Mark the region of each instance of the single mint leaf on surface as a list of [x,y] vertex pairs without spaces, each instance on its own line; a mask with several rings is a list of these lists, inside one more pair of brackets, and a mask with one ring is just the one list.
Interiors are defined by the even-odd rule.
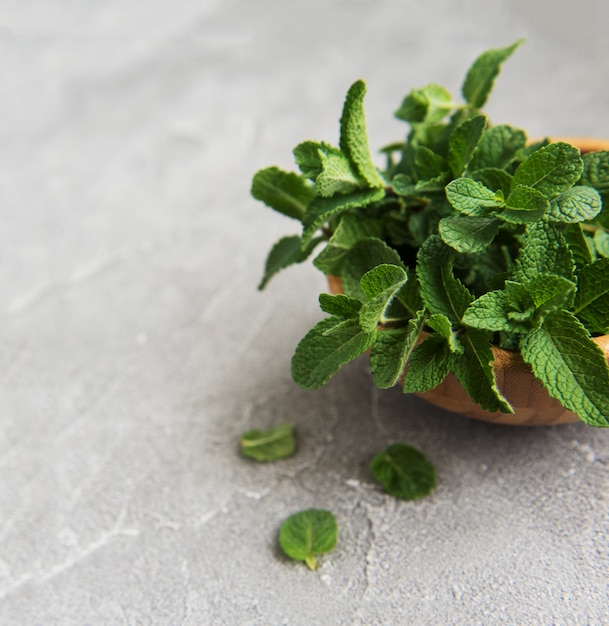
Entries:
[[338,525],[335,517],[330,511],[317,509],[309,509],[294,514],[287,518],[281,526],[279,534],[279,543],[284,553],[290,558],[297,561],[303,561],[312,570],[317,570],[317,556],[332,551],[337,543],[338,533]]
[[452,270],[454,253],[436,234],[427,239],[419,251],[417,265],[417,274],[420,286],[422,298],[430,312],[443,314],[455,325],[459,324],[464,313],[473,298],[468,290],[453,274]]
[[569,309],[572,304],[576,287],[576,283],[561,276],[547,274],[538,276],[526,282],[524,285],[532,299],[536,308],[544,315],[551,311],[563,308]]
[[261,462],[274,461],[292,456],[295,450],[294,426],[291,424],[282,424],[265,431],[257,430],[258,429],[251,430],[241,436],[240,441],[241,452],[245,456]]
[[429,495],[435,487],[437,482],[435,468],[420,451],[411,446],[404,444],[392,444],[385,451],[376,455],[372,462],[371,469],[375,479],[382,483],[386,492],[397,498],[405,500],[413,500]]
[[462,92],[466,101],[475,108],[480,109],[486,102],[503,62],[509,58],[523,40],[521,39],[509,46],[502,48],[488,50],[480,55],[474,62],[468,71],[462,87]]
[[512,332],[518,330],[517,325],[508,318],[509,306],[508,299],[504,291],[491,291],[484,294],[470,304],[463,317],[463,323],[469,327],[481,329],[495,332],[500,331]]
[[397,118],[410,123],[424,122],[433,123],[438,122],[444,118],[456,105],[450,93],[443,86],[433,83],[424,87],[413,90],[404,98],[400,107],[394,114]]
[[403,263],[398,253],[381,239],[373,238],[365,238],[353,245],[346,257],[343,266],[341,275],[343,282],[343,287],[346,294],[366,302],[367,298],[361,287],[360,281],[364,274],[381,264],[388,264],[403,267]]
[[381,264],[364,274],[360,281],[360,286],[368,300],[362,307],[359,314],[360,325],[365,332],[373,332],[383,319],[383,314],[400,289],[406,282],[408,277],[406,271],[400,266],[388,264]]
[[370,190],[357,191],[352,193],[337,195],[330,198],[316,197],[311,201],[303,218],[303,245],[306,245],[313,237],[318,229],[331,218],[335,217],[350,209],[359,208],[363,208],[383,198],[385,194],[384,189],[374,189]]
[[424,310],[419,310],[414,318],[410,319],[407,326],[393,329],[388,328],[379,332],[371,349],[370,360],[371,372],[376,386],[382,389],[392,387],[397,383],[412,352],[423,330],[426,316]]
[[410,357],[404,380],[403,389],[404,393],[421,393],[433,389],[442,382],[449,372],[451,361],[451,352],[445,338],[437,334],[432,334],[414,349]]
[[538,221],[541,217],[547,213],[550,207],[550,203],[544,194],[534,188],[521,185],[516,185],[506,199],[506,208],[496,213],[497,217],[509,223],[522,224],[530,223]]
[[598,192],[591,187],[578,185],[568,190],[553,198],[548,215],[548,219],[552,221],[567,223],[577,223],[592,219],[598,215],[602,208],[602,201]]
[[455,177],[461,176],[468,165],[486,127],[487,120],[484,115],[479,115],[465,121],[454,130],[449,139],[447,160],[452,172]]
[[527,226],[523,243],[516,260],[513,275],[514,280],[523,283],[540,275],[547,274],[555,274],[573,281],[575,266],[573,256],[567,244],[564,236],[557,227],[548,222],[535,222]]
[[449,319],[445,315],[439,314],[432,314],[427,320],[426,324],[447,341],[451,352],[462,353],[463,351],[463,347],[458,338],[457,332],[453,328]]
[[285,237],[279,240],[272,248],[267,258],[263,277],[258,287],[261,291],[266,286],[271,278],[279,271],[291,265],[305,261],[309,256],[316,245],[321,241],[317,238],[310,241],[308,246],[303,250],[301,244],[301,237],[297,235]]
[[502,395],[497,386],[492,363],[494,359],[490,341],[492,336],[490,332],[469,327],[466,332],[460,337],[464,347],[464,351],[462,355],[453,354],[451,368],[470,397],[484,409],[491,412],[496,411],[507,413],[513,413],[513,409],[509,403]]
[[366,91],[366,84],[360,80],[352,85],[347,94],[340,123],[341,130],[340,139],[340,147],[363,178],[373,188],[383,187],[384,183],[372,162],[368,143],[363,102]]
[[316,190],[318,194],[324,197],[330,197],[336,194],[343,194],[357,191],[358,189],[367,187],[366,181],[362,180],[357,173],[353,169],[347,157],[341,151],[324,152],[320,150],[320,157],[322,169],[316,180]]
[[308,389],[315,389],[324,385],[341,367],[369,349],[374,340],[376,333],[367,333],[362,330],[357,320],[348,320],[344,321],[339,318],[331,317],[320,321],[315,327],[308,332],[298,345],[292,360],[291,370],[294,381],[299,385]]
[[595,232],[593,240],[596,252],[603,257],[609,258],[609,233],[603,229],[599,229]]
[[574,412],[583,421],[594,426],[605,427],[609,426],[609,369],[603,353],[597,345],[591,340],[588,332],[578,319],[567,311],[558,311],[549,314],[541,326],[524,337],[520,345],[522,357],[532,368],[535,375],[543,384],[550,396],[556,399],[566,408]]
[[526,134],[521,130],[505,125],[497,125],[489,128],[484,132],[468,166],[471,171],[487,168],[498,168],[502,171],[514,160],[519,150],[525,147],[526,143]]
[[494,191],[486,187],[481,183],[470,178],[464,177],[451,181],[446,187],[446,196],[450,204],[457,210],[465,215],[475,217],[479,217],[488,215],[488,209],[501,208],[505,205],[504,197],[502,193]]
[[342,319],[353,319],[358,318],[362,305],[361,301],[342,294],[331,295],[323,292],[319,297],[319,301],[322,311]]
[[519,165],[514,174],[514,185],[522,185],[537,189],[549,198],[551,198],[568,190],[580,179],[583,169],[583,162],[578,149],[571,145],[563,142],[557,142],[544,147],[531,154],[526,160]]
[[582,268],[578,273],[578,288],[574,308],[574,312],[592,333],[609,334],[609,258],[602,258]]
[[309,204],[314,196],[313,187],[301,176],[295,173],[285,172],[277,167],[270,167],[259,171],[255,174],[252,182],[251,193],[254,198],[263,202],[271,208],[291,218],[302,220]]
[[465,253],[481,252],[491,244],[498,231],[501,222],[496,219],[484,217],[451,216],[440,219],[439,226],[439,233],[443,241],[458,252]]

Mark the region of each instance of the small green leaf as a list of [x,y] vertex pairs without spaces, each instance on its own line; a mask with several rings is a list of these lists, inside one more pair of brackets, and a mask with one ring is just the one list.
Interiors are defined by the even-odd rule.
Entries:
[[251,430],[241,436],[240,443],[242,454],[245,456],[261,462],[274,461],[292,456],[295,450],[294,427],[292,424],[282,424],[265,431],[257,430],[258,429]]
[[473,171],[485,168],[498,168],[501,172],[514,160],[519,150],[525,147],[526,143],[526,134],[521,130],[505,125],[498,125],[486,129],[481,138],[469,164],[469,169]]
[[371,372],[376,386],[382,389],[394,386],[398,381],[422,331],[425,323],[425,310],[420,310],[413,319],[410,319],[406,327],[391,329],[383,329],[377,336],[371,350],[370,359]]
[[362,330],[357,320],[350,320],[344,321],[339,318],[331,317],[320,321],[317,325],[306,334],[297,347],[292,360],[292,377],[297,384],[307,389],[315,389],[324,385],[341,367],[369,349],[374,340],[376,333],[367,333]]
[[447,341],[451,352],[455,352],[461,354],[463,351],[463,345],[459,342],[457,332],[453,328],[449,319],[445,316],[441,314],[432,314],[427,320],[427,325],[434,330]]
[[368,142],[363,104],[366,88],[364,81],[359,80],[352,85],[347,94],[340,123],[341,130],[340,145],[342,151],[356,168],[358,172],[369,185],[374,188],[384,187],[384,183],[372,162]]
[[325,142],[305,141],[296,146],[293,151],[296,163],[304,176],[313,181],[320,175],[323,169],[321,154],[329,154],[333,153],[342,154],[339,149]]
[[387,493],[399,499],[410,500],[421,498],[430,494],[436,485],[436,475],[434,467],[421,452],[410,446],[403,444],[392,444],[382,453],[377,454],[373,459],[371,468],[375,479],[382,483]]
[[581,268],[590,263],[596,258],[595,252],[595,248],[593,240],[585,235],[580,224],[572,224],[566,226],[563,232],[566,242],[572,253],[577,267]]
[[582,268],[578,274],[578,288],[574,308],[574,312],[585,324],[591,333],[605,334],[609,333],[609,258],[602,258]]
[[354,319],[359,317],[359,313],[362,306],[361,301],[342,294],[331,295],[323,292],[319,297],[319,301],[322,311],[341,319]]
[[457,251],[463,253],[468,253],[481,252],[491,244],[498,231],[500,224],[498,220],[492,218],[482,217],[452,216],[441,219],[439,223],[439,233],[445,243]]
[[497,193],[501,192],[505,198],[510,194],[512,188],[513,178],[509,173],[501,169],[490,167],[473,170],[468,172],[468,176],[480,183],[487,188]]
[[568,190],[553,198],[548,215],[548,219],[552,221],[567,223],[577,223],[592,219],[598,215],[602,208],[602,202],[599,193],[591,187],[583,186],[579,185]]
[[437,334],[432,334],[414,349],[410,358],[404,381],[403,389],[404,393],[421,393],[433,389],[442,382],[449,372],[451,361],[451,353],[445,338]]
[[302,220],[309,204],[314,196],[314,190],[303,177],[295,173],[285,172],[276,167],[270,167],[259,171],[255,174],[252,182],[251,193],[254,198],[263,202],[271,208],[285,215],[294,219]]
[[501,208],[505,206],[504,195],[487,188],[481,183],[470,178],[463,177],[451,181],[446,187],[446,196],[451,205],[457,210],[462,213],[474,217],[480,217],[488,215],[488,211],[484,209]]
[[549,314],[541,326],[525,336],[521,342],[521,351],[523,358],[532,368],[535,375],[543,384],[551,397],[555,398],[566,408],[577,414],[582,421],[594,426],[609,427],[609,369],[603,353],[597,345],[591,340],[585,327],[568,311],[558,311]]
[[580,179],[583,169],[583,162],[578,149],[571,145],[563,142],[557,142],[541,148],[533,153],[523,162],[519,165],[514,174],[514,185],[522,185],[537,189],[549,198],[551,198],[568,190]]
[[316,180],[316,190],[318,194],[324,197],[330,197],[336,194],[343,194],[353,192],[359,189],[368,187],[366,182],[360,178],[358,174],[353,169],[347,157],[339,150],[324,152],[320,150],[320,157],[322,170]]
[[414,163],[418,177],[422,180],[429,180],[436,179],[448,173],[448,165],[443,157],[425,146],[418,146],[415,151],[414,159]]
[[302,249],[300,236],[295,235],[285,237],[281,239],[274,245],[269,254],[266,261],[264,275],[258,287],[261,291],[266,286],[271,278],[279,271],[291,265],[305,261],[309,256],[314,248],[321,241],[317,239],[312,240],[305,250]]
[[522,224],[536,222],[549,211],[550,204],[545,195],[536,189],[517,184],[506,199],[506,208],[496,213],[497,217],[509,223]]
[[403,268],[396,265],[386,264],[381,264],[368,271],[360,280],[360,286],[368,300],[362,307],[359,314],[360,325],[365,332],[373,332],[383,319],[383,314],[400,289],[407,281],[407,273]]
[[576,283],[561,276],[553,275],[540,275],[526,282],[524,285],[532,299],[536,308],[544,315],[551,311],[561,308],[570,308],[576,288]]
[[581,182],[583,184],[595,188],[601,195],[605,195],[609,193],[609,151],[603,150],[588,153],[582,156],[584,167]]
[[598,229],[594,235],[594,242],[595,248],[599,255],[606,258],[609,258],[609,233],[602,229]]
[[467,102],[479,110],[485,104],[489,94],[492,89],[494,81],[500,70],[501,65],[506,61],[522,42],[523,42],[522,38],[509,46],[502,48],[488,50],[479,56],[474,62],[468,71],[462,87],[462,93]]
[[329,510],[309,509],[294,514],[287,518],[281,526],[279,534],[279,543],[284,553],[290,558],[297,561],[304,561],[311,571],[317,569],[317,556],[332,551],[336,545],[338,536],[338,525],[335,517]]
[[484,131],[487,121],[485,115],[479,115],[465,121],[454,130],[450,137],[448,145],[448,154],[447,161],[455,177],[461,176],[468,165]]
[[404,98],[400,107],[395,113],[396,118],[409,122],[426,122],[432,124],[441,120],[456,106],[450,93],[443,87],[437,84],[433,83],[422,88],[413,90]]
[[507,297],[505,291],[491,291],[484,294],[470,304],[463,317],[463,323],[469,327],[486,330],[495,332],[499,331],[512,332],[517,329],[514,322],[511,322],[508,318],[509,309]]

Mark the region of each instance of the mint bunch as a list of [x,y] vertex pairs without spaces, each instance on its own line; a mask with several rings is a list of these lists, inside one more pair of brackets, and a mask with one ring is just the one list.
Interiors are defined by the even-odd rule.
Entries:
[[308,140],[293,150],[300,173],[287,173],[274,166],[257,172],[252,185],[253,196],[284,215],[302,223],[302,233],[281,239],[269,253],[261,288],[282,268],[305,261],[318,249],[312,263],[325,274],[341,276],[344,295],[320,295],[320,308],[328,315],[303,337],[291,363],[295,382],[310,389],[323,385],[345,364],[370,349],[372,377],[379,388],[388,388],[404,377],[404,392],[423,392],[434,388],[452,371],[469,394],[486,411],[514,412],[497,387],[492,366],[494,345],[519,352],[550,394],[589,425],[609,427],[609,367],[593,336],[609,333],[609,207],[609,151],[583,153],[569,143],[528,142],[525,131],[506,125],[492,126],[482,111],[502,64],[521,43],[484,53],[471,66],[462,85],[463,102],[456,102],[446,89],[434,83],[407,93],[395,115],[410,126],[406,139],[381,149],[387,161],[383,170],[372,164],[363,105],[366,84],[359,80],[349,89],[341,116],[339,146]]

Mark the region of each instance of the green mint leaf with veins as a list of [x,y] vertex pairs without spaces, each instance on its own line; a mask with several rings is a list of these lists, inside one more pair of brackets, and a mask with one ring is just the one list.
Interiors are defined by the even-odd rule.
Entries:
[[262,462],[273,461],[283,459],[293,455],[295,449],[294,426],[291,424],[282,424],[265,431],[257,430],[258,429],[251,430],[241,436],[240,443],[242,454],[247,457]]
[[342,154],[339,149],[325,142],[306,141],[299,144],[294,148],[293,153],[296,163],[304,176],[314,182],[323,170],[322,155],[335,154]]
[[417,175],[422,180],[434,180],[449,174],[449,169],[445,159],[441,156],[425,146],[418,146],[415,151],[414,158],[414,163]]
[[404,379],[403,393],[420,393],[428,391],[434,388],[442,382],[449,372],[451,361],[451,352],[445,338],[437,334],[432,334],[413,350]]
[[285,215],[294,219],[302,220],[309,204],[314,196],[314,189],[303,177],[295,173],[286,172],[274,166],[260,170],[255,174],[252,182],[251,193],[254,198],[261,201],[271,208]]
[[609,334],[609,258],[602,258],[582,268],[578,273],[578,288],[574,308],[574,312],[592,333]]
[[359,208],[363,208],[383,198],[385,194],[384,189],[374,189],[370,190],[357,191],[349,194],[337,195],[330,198],[317,197],[312,200],[308,207],[303,219],[303,245],[306,245],[313,237],[318,229],[326,222],[350,209]]
[[548,216],[549,221],[568,223],[577,223],[592,219],[598,215],[602,208],[602,201],[598,192],[591,187],[583,186],[578,185],[560,194],[552,199]]
[[341,367],[369,349],[375,339],[376,333],[363,332],[357,320],[344,320],[334,317],[323,319],[311,329],[299,343],[293,356],[291,370],[294,381],[299,385],[307,389],[315,389],[324,385]]
[[433,83],[421,88],[412,90],[403,100],[401,106],[395,113],[395,117],[404,121],[411,123],[417,123],[424,122],[432,124],[441,120],[453,110],[457,106],[453,100],[452,95],[443,87],[437,84]]
[[352,85],[347,94],[340,122],[340,148],[347,156],[358,172],[370,187],[379,188],[384,186],[384,182],[376,170],[371,158],[367,135],[363,102],[366,91],[366,84],[360,80]]
[[603,353],[590,339],[588,332],[578,319],[567,311],[556,311],[548,315],[541,326],[524,337],[521,342],[520,347],[523,358],[532,368],[535,375],[543,384],[550,396],[556,399],[566,408],[576,413],[581,420],[593,426],[609,426],[609,369]]
[[536,308],[542,316],[552,311],[562,308],[570,308],[573,302],[576,287],[576,283],[561,276],[553,275],[540,275],[526,282],[524,286],[531,297]]
[[287,518],[281,526],[279,534],[279,543],[284,553],[293,560],[305,562],[309,569],[316,570],[318,565],[316,556],[332,551],[337,543],[338,533],[338,525],[335,517],[329,510],[309,509],[294,514]]
[[348,213],[344,213],[329,240],[327,245],[313,261],[316,268],[328,275],[340,275],[343,263],[347,254],[352,246],[359,241],[365,238],[375,237],[380,239],[383,235],[383,226],[378,220]]
[[388,327],[379,332],[372,347],[370,357],[370,368],[376,386],[382,389],[394,386],[402,374],[405,366],[423,330],[426,317],[425,311],[422,309],[409,321],[407,326],[393,329]]
[[281,270],[291,265],[305,261],[310,255],[313,250],[321,240],[320,238],[312,239],[303,251],[301,237],[297,235],[285,237],[276,242],[272,248],[267,258],[263,277],[258,287],[261,291],[266,286],[271,278]]
[[508,196],[512,190],[513,178],[509,173],[504,170],[492,167],[487,167],[480,169],[472,170],[468,172],[468,177],[475,180],[496,193],[501,192],[504,197]]
[[422,298],[431,314],[438,313],[445,315],[453,324],[458,325],[463,315],[473,298],[467,288],[452,273],[454,253],[450,248],[443,243],[439,236],[433,235],[426,240],[418,252],[417,272]]
[[343,194],[355,191],[359,189],[367,187],[367,183],[353,169],[350,162],[344,154],[337,150],[325,152],[320,150],[320,158],[322,166],[322,170],[316,180],[316,190],[318,194],[324,197],[330,197],[336,194]]
[[439,233],[443,241],[448,245],[457,251],[463,253],[470,253],[481,252],[491,244],[497,233],[501,222],[492,218],[482,217],[450,216],[441,219],[439,223]]
[[578,149],[564,142],[557,142],[546,146],[534,152],[520,164],[514,173],[514,185],[522,185],[534,188],[551,198],[568,190],[579,180],[582,174],[584,165]]
[[362,305],[361,301],[342,294],[331,295],[323,292],[319,297],[319,301],[321,310],[330,315],[343,319],[354,319],[358,318]]
[[[587,237],[582,229],[581,224],[574,224],[566,226],[563,232],[566,242],[572,252],[577,268],[581,268],[593,262],[596,257],[593,239]],[[598,230],[595,234],[603,231]]]
[[494,358],[490,342],[492,336],[490,332],[473,328],[468,328],[461,338],[465,350],[462,355],[453,354],[452,358],[451,369],[455,374],[470,397],[484,409],[491,412],[496,411],[507,413],[513,413],[513,409],[509,403],[501,394],[497,386],[492,365]]
[[498,168],[501,172],[512,163],[517,156],[518,152],[526,146],[526,134],[522,130],[506,125],[498,125],[486,129],[482,135],[469,164],[468,169],[472,171],[487,168]]
[[362,307],[359,314],[360,325],[365,332],[373,332],[383,320],[383,314],[398,292],[406,282],[408,277],[406,271],[400,266],[388,264],[381,264],[364,274],[360,281],[360,286],[368,300]]
[[486,126],[487,120],[484,115],[479,115],[465,121],[454,130],[449,139],[447,160],[452,172],[455,177],[461,176],[468,165],[479,142]]
[[405,500],[412,500],[421,498],[431,494],[437,483],[435,468],[419,450],[405,444],[392,444],[385,451],[376,455],[372,462],[371,469],[375,479],[383,484],[385,491],[394,497]]
[[449,319],[445,315],[439,314],[432,314],[427,320],[427,325],[434,330],[447,341],[450,351],[460,354],[463,352],[463,347],[458,338],[457,334],[453,328]]
[[550,207],[550,203],[544,194],[536,189],[522,185],[516,185],[506,199],[506,208],[496,213],[497,217],[509,223],[522,224],[537,222],[541,217],[547,213]]
[[609,194],[609,151],[603,150],[589,153],[582,156],[584,168],[581,180],[581,184],[595,188],[603,196]]
[[549,274],[555,274],[573,280],[575,267],[573,256],[566,243],[565,237],[559,229],[549,222],[537,222],[527,226],[522,246],[516,260],[513,272],[513,279],[518,282],[524,283],[540,275]]
[[508,314],[510,310],[508,298],[504,291],[492,291],[484,294],[470,304],[463,317],[463,323],[470,327],[495,332],[499,331],[510,332],[520,330],[518,322],[508,319]]
[[368,300],[360,284],[361,278],[369,271],[382,264],[396,265],[404,269],[406,269],[398,253],[383,241],[376,238],[365,238],[353,245],[346,257],[343,266],[341,275],[345,293],[364,302]]
[[472,217],[483,217],[488,215],[488,209],[503,208],[505,204],[503,193],[494,191],[486,187],[481,183],[469,178],[463,177],[451,181],[446,187],[446,197],[450,204],[459,212]]
[[595,250],[600,256],[604,257],[609,258],[609,234],[604,230],[599,229],[595,232],[593,240],[594,244]]
[[522,39],[509,46],[502,48],[488,50],[480,55],[474,62],[468,71],[462,87],[462,92],[465,99],[471,106],[479,109],[485,104],[489,94],[493,87],[494,81],[500,70],[502,63],[510,57],[523,40]]

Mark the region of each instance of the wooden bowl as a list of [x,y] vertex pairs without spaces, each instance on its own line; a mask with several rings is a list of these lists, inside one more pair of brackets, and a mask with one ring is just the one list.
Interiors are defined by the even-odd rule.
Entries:
[[[556,400],[550,397],[543,386],[533,375],[530,368],[523,360],[519,352],[493,347],[495,359],[493,365],[498,388],[514,409],[514,414],[485,411],[472,401],[455,376],[451,372],[440,385],[428,392],[416,394],[432,404],[447,410],[467,417],[489,422],[512,425],[550,425],[575,422],[579,421],[577,415],[567,410]],[[565,141],[579,147],[584,152],[600,150],[609,150],[609,141],[574,138],[552,138],[552,141]],[[342,293],[342,283],[340,277],[327,276],[330,293]],[[609,360],[609,334],[594,339]]]

